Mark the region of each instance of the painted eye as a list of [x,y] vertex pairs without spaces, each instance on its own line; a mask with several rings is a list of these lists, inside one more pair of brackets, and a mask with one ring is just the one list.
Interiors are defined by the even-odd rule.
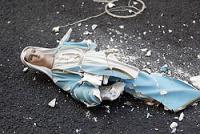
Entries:
[[34,53],[37,51],[34,49],[32,49],[31,52]]
[[32,61],[33,55],[31,55],[28,57],[28,61]]

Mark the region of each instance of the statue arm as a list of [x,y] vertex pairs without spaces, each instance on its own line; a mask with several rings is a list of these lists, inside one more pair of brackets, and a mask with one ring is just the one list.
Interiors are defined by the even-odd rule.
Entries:
[[72,97],[81,102],[85,104],[89,107],[99,105],[101,102],[102,101],[100,96],[100,92],[98,88],[89,82],[80,80],[83,78],[79,75],[71,73],[65,74],[59,71],[54,70],[53,73],[53,80],[55,84],[65,91],[66,91],[72,95]]
[[95,43],[90,40],[84,40],[80,42],[68,42],[69,39],[72,31],[71,27],[68,31],[63,37],[60,41],[58,47],[60,47],[64,45],[68,47],[72,47],[84,49],[89,50],[95,50],[97,45],[95,44],[97,43]]
[[100,90],[96,87],[87,82],[85,82],[81,84],[70,90],[70,94],[71,94],[73,98],[83,103],[89,107],[95,106],[100,104],[102,101],[100,94]]

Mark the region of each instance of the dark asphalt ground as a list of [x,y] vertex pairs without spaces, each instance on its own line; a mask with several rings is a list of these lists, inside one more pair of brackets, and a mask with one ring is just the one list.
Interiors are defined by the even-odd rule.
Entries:
[[[199,105],[189,107],[183,111],[185,115],[184,119],[180,122],[173,118],[181,114],[164,111],[162,106],[148,106],[142,101],[134,99],[131,95],[123,94],[120,98],[113,102],[105,102],[100,106],[93,108],[87,108],[82,104],[76,101],[66,93],[59,90],[48,77],[41,73],[31,70],[26,73],[22,71],[24,67],[21,62],[19,57],[23,48],[27,46],[56,47],[57,45],[56,40],[60,39],[69,28],[64,28],[60,30],[59,35],[55,35],[51,30],[54,26],[63,25],[97,14],[103,11],[105,5],[95,3],[91,0],[31,0],[1,0],[0,3],[0,106],[0,133],[4,133],[9,134],[13,133],[22,134],[57,134],[78,133],[85,134],[92,133],[109,134],[113,133],[130,134],[150,134],[158,133],[162,134],[171,132],[169,125],[175,120],[178,124],[177,133],[192,134],[198,134],[200,130],[200,109]],[[147,7],[144,12],[135,18],[125,19],[118,19],[105,15],[85,22],[80,26],[74,25],[72,39],[78,41],[87,38],[97,42],[99,49],[105,49],[108,45],[112,48],[119,48],[122,54],[126,56],[125,60],[130,64],[135,65],[141,69],[148,63],[147,67],[154,71],[158,71],[162,65],[167,64],[173,68],[173,75],[186,80],[191,76],[199,74],[200,62],[197,56],[200,52],[200,0],[144,0]],[[47,103],[54,98],[57,98],[57,104],[55,108],[50,108]],[[140,50],[146,48],[152,51],[151,57],[144,57],[145,53]],[[87,36],[82,34],[87,29],[94,34]],[[96,24],[99,26],[93,32],[91,29],[92,24]],[[148,119],[146,116],[148,112],[152,115]],[[116,30],[120,31],[123,34],[116,34]],[[120,25],[124,25],[124,29],[119,28]],[[114,40],[113,42],[109,41],[111,36]],[[127,2],[124,0],[121,5]],[[172,30],[171,34],[168,30]],[[109,109],[104,106],[109,106]]]

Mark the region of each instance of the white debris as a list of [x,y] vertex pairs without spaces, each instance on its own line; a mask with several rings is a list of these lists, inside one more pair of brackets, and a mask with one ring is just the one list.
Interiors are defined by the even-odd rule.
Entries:
[[12,21],[8,21],[7,24],[10,24],[11,22]]
[[59,14],[61,12],[57,11],[56,14]]
[[176,131],[176,129],[178,125],[176,122],[172,122],[170,125],[171,130],[172,129],[171,133],[175,133]]
[[93,31],[94,30],[96,29],[98,25],[96,24],[94,24],[91,26]]
[[148,67],[151,63],[150,62],[146,62],[146,64]]
[[165,90],[161,90],[160,93],[160,95],[166,95],[167,93],[167,91]]
[[32,124],[35,126],[38,124],[34,123]]
[[106,112],[109,113],[110,113],[110,106],[106,105],[105,108],[106,108]]
[[154,128],[155,132],[156,131],[160,130],[158,128]]
[[110,40],[112,42],[115,40],[111,37]]
[[131,112],[134,111],[134,107],[133,109],[132,107]]
[[80,133],[82,129],[76,129],[76,131],[75,129],[76,133]]
[[196,102],[191,105],[193,106],[197,106],[199,104]]
[[88,111],[86,112],[86,116],[88,119],[92,118],[90,117],[91,115],[90,111]]
[[84,35],[88,35],[93,34],[91,32],[87,31],[86,31],[82,34]]
[[56,102],[56,98],[55,98],[49,102],[48,105],[51,107],[55,107]]
[[55,41],[58,43],[60,43],[60,41],[58,40]]
[[143,31],[143,35],[146,35],[147,34],[146,30],[144,33]]
[[198,87],[196,88],[200,89],[200,75],[196,76],[194,76],[190,78],[190,80],[193,86]]
[[124,25],[120,25],[119,28],[124,29]]
[[115,4],[111,2],[109,2],[108,5],[109,8],[111,8],[115,6]]
[[78,24],[79,28],[82,24],[80,23]]
[[194,20],[191,22],[194,24],[197,22]]
[[129,13],[133,13],[133,10],[129,9],[129,11],[128,9]]
[[23,70],[23,72],[27,72],[28,71],[28,67],[25,67]]
[[176,128],[172,130],[171,133],[175,133],[176,132]]
[[175,117],[173,118],[178,120],[179,118],[180,117],[175,116],[177,117]]
[[194,39],[194,37],[192,36],[189,37],[192,39]]
[[147,113],[146,118],[148,118],[152,115],[150,113]]
[[167,31],[170,33],[172,33],[172,30],[170,29]]
[[184,117],[184,113],[182,112],[179,117],[178,120],[181,121],[182,121]]
[[93,122],[97,122],[97,117],[96,117],[91,118],[95,121]]
[[149,49],[145,48],[140,50],[143,52],[145,52]]
[[150,57],[152,52],[151,50],[148,50],[146,54],[145,55],[146,57]]
[[139,3],[135,1],[134,0],[133,4],[136,5]]
[[165,33],[164,29],[163,31],[162,31],[164,35]]
[[59,32],[60,28],[58,25],[57,27],[53,27],[52,31],[55,32]]
[[33,79],[34,82],[36,80],[36,76],[34,76]]
[[200,54],[199,55],[198,53],[197,58],[200,59]]

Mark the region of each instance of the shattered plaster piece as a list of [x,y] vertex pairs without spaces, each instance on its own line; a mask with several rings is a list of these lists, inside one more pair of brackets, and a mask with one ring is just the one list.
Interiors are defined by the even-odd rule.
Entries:
[[49,102],[48,105],[51,107],[55,107],[56,103],[56,98],[55,98]]
[[170,33],[172,33],[172,30],[170,29],[167,31]]
[[194,76],[190,78],[190,81],[192,84],[193,85],[199,89],[200,89],[200,75],[196,76]]
[[120,25],[119,28],[124,29],[124,25]]
[[146,54],[145,55],[146,57],[150,57],[152,52],[151,50],[148,50]]
[[76,129],[76,131],[75,129],[76,133],[80,133],[82,129]]
[[152,115],[150,113],[147,113],[146,118],[148,118]]
[[199,55],[198,53],[197,58],[200,59],[200,54]]
[[112,42],[115,40],[111,37],[110,40]]
[[178,125],[176,122],[172,122],[170,125],[171,130],[172,129],[171,133],[175,133],[176,131],[176,129]]
[[87,31],[86,31],[82,34],[84,35],[88,35],[93,34],[91,32]]
[[98,25],[96,24],[94,24],[91,26],[93,31],[94,30],[96,29]]
[[57,27],[53,27],[52,31],[55,32],[59,32],[60,28],[58,25]]
[[178,120],[181,121],[182,121],[184,117],[184,113],[182,112],[179,117]]
[[154,128],[155,132],[156,131],[160,130],[158,128]]
[[28,67],[25,67],[23,70],[23,72],[27,72],[28,71]]
[[145,52],[149,49],[146,48],[141,49],[142,52]]
[[80,23],[78,24],[79,28],[82,24]]
[[97,117],[96,117],[91,118],[95,121],[93,122],[97,122]]
[[111,8],[115,6],[115,4],[111,2],[109,2],[108,5],[109,8]]

